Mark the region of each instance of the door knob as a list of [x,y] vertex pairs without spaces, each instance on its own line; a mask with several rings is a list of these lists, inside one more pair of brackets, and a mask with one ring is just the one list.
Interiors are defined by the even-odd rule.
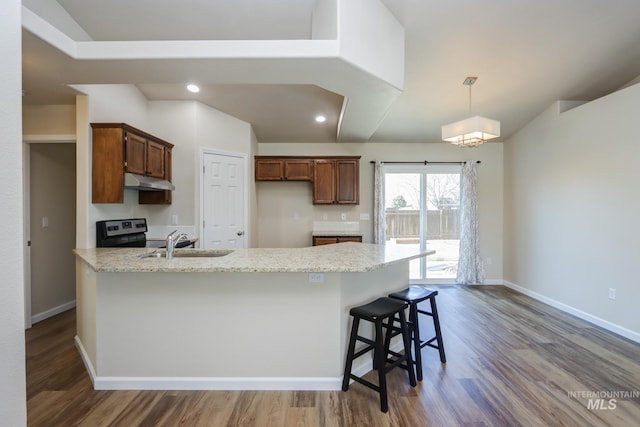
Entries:
[[244,235],[244,231],[239,231],[238,230],[237,235],[240,236]]

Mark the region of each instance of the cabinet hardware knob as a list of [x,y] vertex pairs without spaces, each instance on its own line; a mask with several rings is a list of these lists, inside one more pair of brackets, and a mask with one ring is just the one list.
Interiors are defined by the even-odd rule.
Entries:
[[244,235],[244,231],[239,231],[238,230],[237,235],[240,236]]

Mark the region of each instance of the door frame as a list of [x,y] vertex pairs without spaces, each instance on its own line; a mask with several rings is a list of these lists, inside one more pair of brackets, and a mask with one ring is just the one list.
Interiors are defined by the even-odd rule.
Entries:
[[205,218],[204,207],[204,192],[205,188],[203,179],[205,166],[204,159],[205,155],[209,154],[242,159],[244,170],[244,181],[242,190],[243,194],[243,210],[244,214],[243,223],[244,236],[243,243],[243,247],[246,248],[250,239],[249,232],[248,223],[249,193],[248,188],[250,176],[247,166],[248,155],[245,153],[233,152],[216,149],[201,147],[200,150],[199,168],[200,172],[198,175],[199,185],[199,197],[198,199],[199,207],[197,211],[199,215],[197,228],[202,241],[204,234],[204,229],[203,218]]
[[[420,198],[421,202],[420,211],[420,245],[427,245],[428,241],[426,234],[426,219],[427,211],[426,206],[427,188],[427,176],[435,174],[453,174],[457,173],[461,174],[461,166],[432,164],[420,165],[384,165],[383,174],[392,173],[420,174]],[[419,257],[421,279],[410,279],[410,284],[426,285],[441,284],[456,284],[455,277],[451,278],[429,278],[427,274],[427,257]]]
[[50,134],[38,135],[24,134],[22,140],[23,144],[23,237],[24,281],[23,285],[24,289],[24,303],[25,329],[32,328],[31,295],[31,257],[30,244],[31,230],[30,226],[31,218],[30,193],[30,144],[35,143],[77,143],[76,135],[70,134]]

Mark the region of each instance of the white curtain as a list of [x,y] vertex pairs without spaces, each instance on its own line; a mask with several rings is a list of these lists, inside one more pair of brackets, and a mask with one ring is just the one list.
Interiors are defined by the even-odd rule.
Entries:
[[484,282],[484,274],[482,261],[480,255],[479,244],[478,221],[477,175],[477,161],[467,161],[462,168],[460,198],[461,211],[460,216],[460,234],[459,261],[456,280],[457,284],[480,284]]
[[385,187],[384,168],[384,163],[376,159],[374,167],[374,243],[382,245],[386,244],[386,229],[385,206],[385,196],[384,191]]

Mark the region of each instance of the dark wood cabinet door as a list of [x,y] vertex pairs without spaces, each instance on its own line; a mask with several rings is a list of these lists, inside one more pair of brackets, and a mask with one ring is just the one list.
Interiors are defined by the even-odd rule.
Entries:
[[284,161],[280,159],[255,159],[255,181],[279,181],[284,179]]
[[335,237],[324,237],[314,236],[312,240],[313,240],[313,246],[332,244],[338,243],[338,239]]
[[341,204],[359,204],[359,160],[336,160],[336,203]]
[[146,174],[153,177],[158,178],[165,178],[165,148],[163,145],[150,140],[147,143],[147,151]]
[[312,174],[311,159],[294,159],[292,160],[285,160],[284,165],[284,176],[285,180],[294,181],[312,181]]
[[315,246],[330,244],[338,243],[353,242],[362,243],[362,236],[313,236],[312,241],[312,245]]
[[335,162],[332,160],[315,160],[313,167],[313,204],[335,204],[335,192],[336,188],[335,177]]
[[[138,200],[139,204],[163,204],[168,205],[172,204],[172,191],[168,190],[162,191],[139,191],[139,195]],[[166,146],[163,151],[164,159],[164,176],[162,178],[171,182],[172,178],[172,149]]]
[[93,130],[92,147],[92,203],[123,203],[124,197],[123,191],[124,179],[123,167],[124,165],[124,151],[123,147],[124,135],[122,128],[98,128]]
[[[173,144],[124,123],[91,123],[92,131],[92,203],[124,203],[124,172],[150,176],[171,181],[171,152]],[[139,203],[152,204],[171,204],[172,191],[147,191],[139,190]]]
[[352,242],[362,243],[362,237],[360,236],[341,236],[337,238],[338,243],[351,242]]
[[146,174],[146,156],[147,140],[144,138],[130,132],[126,132],[125,153],[125,157],[126,165],[125,170],[126,172],[144,175]]
[[255,156],[255,181],[311,181],[313,188],[313,204],[359,204],[359,164],[360,156],[326,156]]

